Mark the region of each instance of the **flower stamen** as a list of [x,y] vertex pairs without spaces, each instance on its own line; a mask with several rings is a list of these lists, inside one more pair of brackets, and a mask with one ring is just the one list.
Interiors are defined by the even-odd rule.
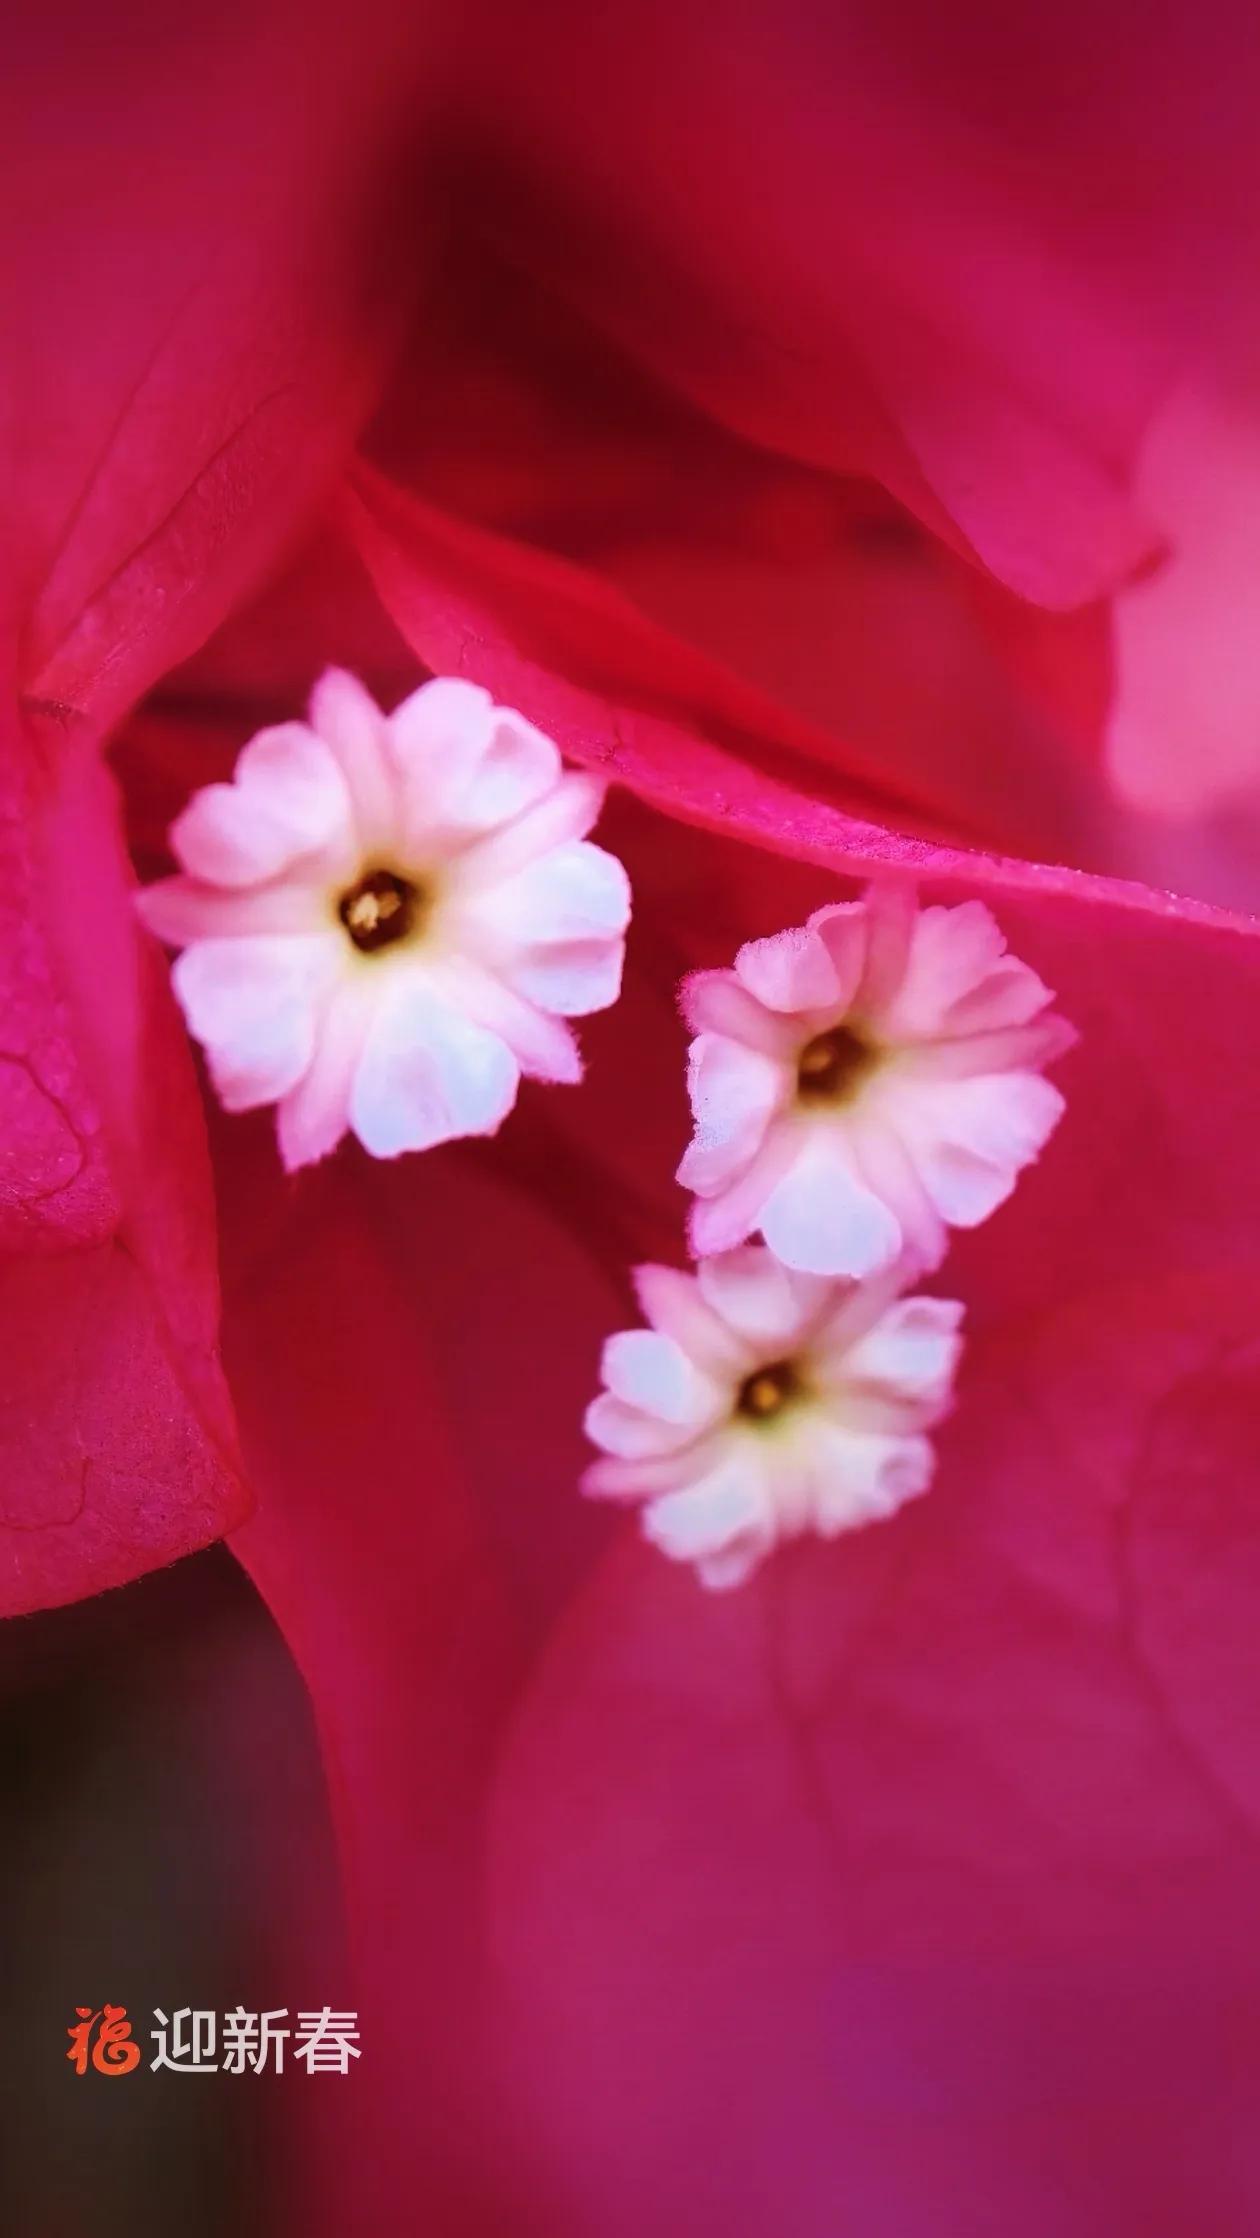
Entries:
[[797,1094],[802,1100],[836,1102],[847,1099],[876,1061],[876,1053],[872,1046],[850,1026],[842,1024],[812,1037],[800,1052],[797,1063]]
[[792,1360],[783,1360],[759,1367],[746,1377],[739,1388],[736,1403],[736,1412],[756,1421],[765,1421],[775,1418],[796,1398],[802,1395],[801,1378]]
[[383,868],[369,872],[339,898],[338,915],[354,946],[364,953],[373,953],[408,937],[415,929],[425,906],[421,890],[411,881],[390,870]]

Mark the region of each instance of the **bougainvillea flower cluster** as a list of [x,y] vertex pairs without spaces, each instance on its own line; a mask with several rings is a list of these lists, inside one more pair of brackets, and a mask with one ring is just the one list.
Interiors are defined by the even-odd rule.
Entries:
[[[587,1492],[644,1502],[647,1536],[714,1588],[741,1584],[779,1540],[813,1529],[824,1538],[890,1514],[930,1483],[934,1462],[926,1432],[948,1409],[962,1307],[901,1292],[942,1260],[949,1225],[976,1226],[1004,1201],[1059,1119],[1064,1099],[1036,1068],[1074,1040],[1039,978],[1013,956],[983,903],[921,909],[905,880],[815,912],[806,925],[743,945],[732,970],[694,973],[683,989],[696,1134],[677,1175],[697,1193],[690,1234],[702,1262],[698,1277],[641,1267],[638,1292],[652,1329],[613,1336],[603,1351],[604,1393],[586,1413],[587,1432],[609,1457],[585,1473]],[[606,1009],[620,988],[630,889],[621,863],[584,837],[603,801],[591,779],[563,771],[555,743],[467,681],[433,678],[386,718],[354,677],[333,669],[314,688],[309,721],[262,730],[239,753],[233,782],[202,787],[170,829],[182,873],[145,889],[139,905],[151,928],[181,947],[174,988],[228,1112],[276,1104],[280,1155],[290,1171],[323,1157],[351,1130],[371,1155],[387,1157],[497,1130],[515,1102],[521,1073],[571,1085],[582,1072],[566,1017]]]
[[[342,1856],[366,2056],[281,2151],[264,2113],[251,2201],[268,2230],[721,2238],[905,2238],[1254,2237],[1260,2193],[1260,1749],[1256,1110],[1260,1000],[1256,460],[1257,43],[1230,4],[1133,16],[1112,1],[788,8],[474,6],[461,20],[395,0],[174,12],[148,0],[52,0],[13,26],[2,142],[10,183],[2,718],[0,1590],[14,1612],[74,1602],[228,1537],[240,1624],[190,1642],[204,1765],[243,1756],[277,1869],[249,1880],[214,1778],[214,1928],[245,1911],[277,2005],[323,1990],[331,1936],[307,1935],[308,1853],[289,1747],[309,1694]],[[578,1018],[584,1072],[558,1090],[501,1025],[440,999],[507,1050],[521,1082],[507,1118],[508,1061],[409,1030],[381,1075],[348,1078],[277,1158],[286,1067],[264,1077],[246,998],[279,1003],[291,1072],[332,1000],[187,964],[204,1066],[134,892],[179,868],[206,914],[168,931],[181,962],[214,943],[208,905],[283,885],[313,903],[366,1037],[412,958],[422,862],[346,848],[343,884],[221,855],[216,877],[172,864],[166,833],[199,794],[238,846],[244,741],[287,724],[331,663],[395,710],[425,678],[457,678],[518,715],[606,800],[598,830],[636,894],[618,1001],[587,1016],[543,995],[521,916],[479,980],[552,1054]],[[689,1131],[677,990],[839,907],[864,916],[907,894],[966,933],[981,986],[1015,954],[1081,1033],[1060,1076],[1047,1045],[977,1046],[1052,1026],[1027,982],[1000,1027],[938,1013],[879,1042],[867,994],[779,1010],[761,987],[697,1069],[690,1272],[674,1171]],[[575,1499],[600,1344],[635,1318],[626,1269],[654,1266],[733,1335],[611,1351],[607,1417],[670,1481]],[[778,1222],[756,1176],[744,1242],[696,1231],[797,1138],[800,1100],[861,1218],[846,1223]],[[773,1273],[761,1215],[779,1236],[879,1259],[893,1232],[941,1267]],[[730,1509],[667,1511],[668,1561],[625,1519],[737,1471]],[[68,2101],[27,2226],[100,2218],[62,2192]],[[225,1705],[210,1681],[267,1631],[287,1696],[245,1659]],[[915,1066],[955,1042],[963,1071],[903,1099]],[[823,1333],[893,1284],[881,1314],[844,1348]],[[750,1322],[724,1268],[793,1306]],[[876,1494],[900,1506],[879,1528],[823,1532]],[[691,1568],[749,1562],[740,1591],[698,1593]],[[70,1794],[57,1757],[30,1787]],[[610,989],[620,930],[597,933]]]
[[741,946],[733,969],[694,973],[681,991],[685,1018],[695,1030],[688,1070],[695,1134],[677,1175],[695,1194],[689,1234],[701,1264],[695,1278],[652,1265],[638,1270],[638,1297],[652,1328],[610,1338],[601,1363],[606,1389],[586,1413],[586,1431],[607,1457],[585,1473],[588,1493],[644,1502],[644,1532],[668,1555],[692,1561],[708,1587],[740,1585],[778,1541],[812,1529],[825,1538],[891,1514],[930,1484],[935,1459],[926,1431],[947,1412],[961,1346],[959,1304],[902,1292],[943,1259],[949,1226],[976,1227],[1010,1195],[1020,1171],[1036,1157],[1064,1109],[1063,1097],[1036,1069],[1076,1039],[1036,974],[1010,955],[992,915],[979,901],[920,909],[911,884],[874,884],[857,903],[824,906],[803,925]]

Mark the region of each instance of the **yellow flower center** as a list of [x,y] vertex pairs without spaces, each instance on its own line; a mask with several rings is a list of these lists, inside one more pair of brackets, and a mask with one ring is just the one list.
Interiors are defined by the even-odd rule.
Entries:
[[764,1422],[777,1416],[795,1399],[801,1396],[803,1386],[795,1364],[789,1359],[761,1366],[746,1377],[740,1387],[736,1403],[737,1412],[753,1421]]
[[368,955],[408,937],[415,929],[425,908],[425,897],[414,883],[386,867],[368,872],[339,898],[338,916],[355,948]]
[[877,1062],[877,1050],[852,1027],[842,1024],[817,1035],[807,1042],[797,1058],[797,1097],[806,1102],[835,1102],[847,1099]]

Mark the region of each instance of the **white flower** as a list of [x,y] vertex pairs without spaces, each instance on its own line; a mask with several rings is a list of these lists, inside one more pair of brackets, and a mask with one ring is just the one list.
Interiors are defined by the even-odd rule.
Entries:
[[586,1432],[605,1454],[582,1479],[588,1495],[645,1502],[644,1534],[670,1557],[696,1563],[701,1582],[714,1589],[740,1585],[779,1541],[813,1530],[827,1538],[890,1515],[931,1483],[935,1455],[925,1432],[947,1412],[960,1348],[961,1305],[933,1297],[900,1297],[895,1273],[854,1285],[793,1273],[762,1246],[750,1245],[702,1262],[694,1275],[654,1265],[638,1269],[635,1285],[650,1328],[619,1333],[607,1340],[601,1367],[606,1388],[586,1412]]
[[1051,994],[1033,972],[1010,956],[990,912],[979,902],[919,910],[909,888],[873,885],[859,902],[823,907],[802,927],[744,945],[732,970],[698,972],[683,983],[682,1008],[693,1031],[688,1083],[696,1129],[677,1176],[695,1194],[690,1239],[698,1256],[728,1249],[758,1230],[786,1265],[816,1274],[862,1276],[909,1255],[926,1268],[940,1264],[948,1226],[977,1226],[1010,1194],[1019,1173],[1042,1149],[1065,1105],[1038,1068],[1073,1044],[1074,1030],[1050,1010]]
[[173,970],[174,988],[225,1107],[233,1112],[275,1103],[281,1158],[290,1170],[328,1154],[349,1129],[373,1156],[388,1157],[457,1137],[493,1133],[513,1106],[521,1074],[558,1083],[581,1078],[577,1045],[563,1019],[608,1007],[619,993],[630,889],[620,862],[584,838],[599,813],[603,788],[585,776],[563,772],[556,745],[516,713],[496,707],[486,691],[460,679],[430,680],[386,718],[354,677],[329,670],[313,691],[309,719],[260,731],[239,754],[234,780],[200,790],[172,827],[171,844],[185,874],[161,881],[137,897],[146,923],[182,953]]

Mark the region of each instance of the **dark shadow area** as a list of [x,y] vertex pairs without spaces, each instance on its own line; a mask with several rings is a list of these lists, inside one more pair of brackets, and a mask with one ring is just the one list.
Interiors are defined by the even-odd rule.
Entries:
[[[14,2238],[165,2238],[251,2238],[269,2225],[306,2076],[152,2071],[154,2009],[259,2010],[343,2001],[347,1992],[331,1834],[306,1690],[264,1608],[227,1551],[216,1549],[118,1592],[0,1628],[0,1926],[3,2024],[0,2028],[0,2226]],[[129,2074],[77,2073],[67,2056],[76,2006],[125,2005],[142,2058]]]

